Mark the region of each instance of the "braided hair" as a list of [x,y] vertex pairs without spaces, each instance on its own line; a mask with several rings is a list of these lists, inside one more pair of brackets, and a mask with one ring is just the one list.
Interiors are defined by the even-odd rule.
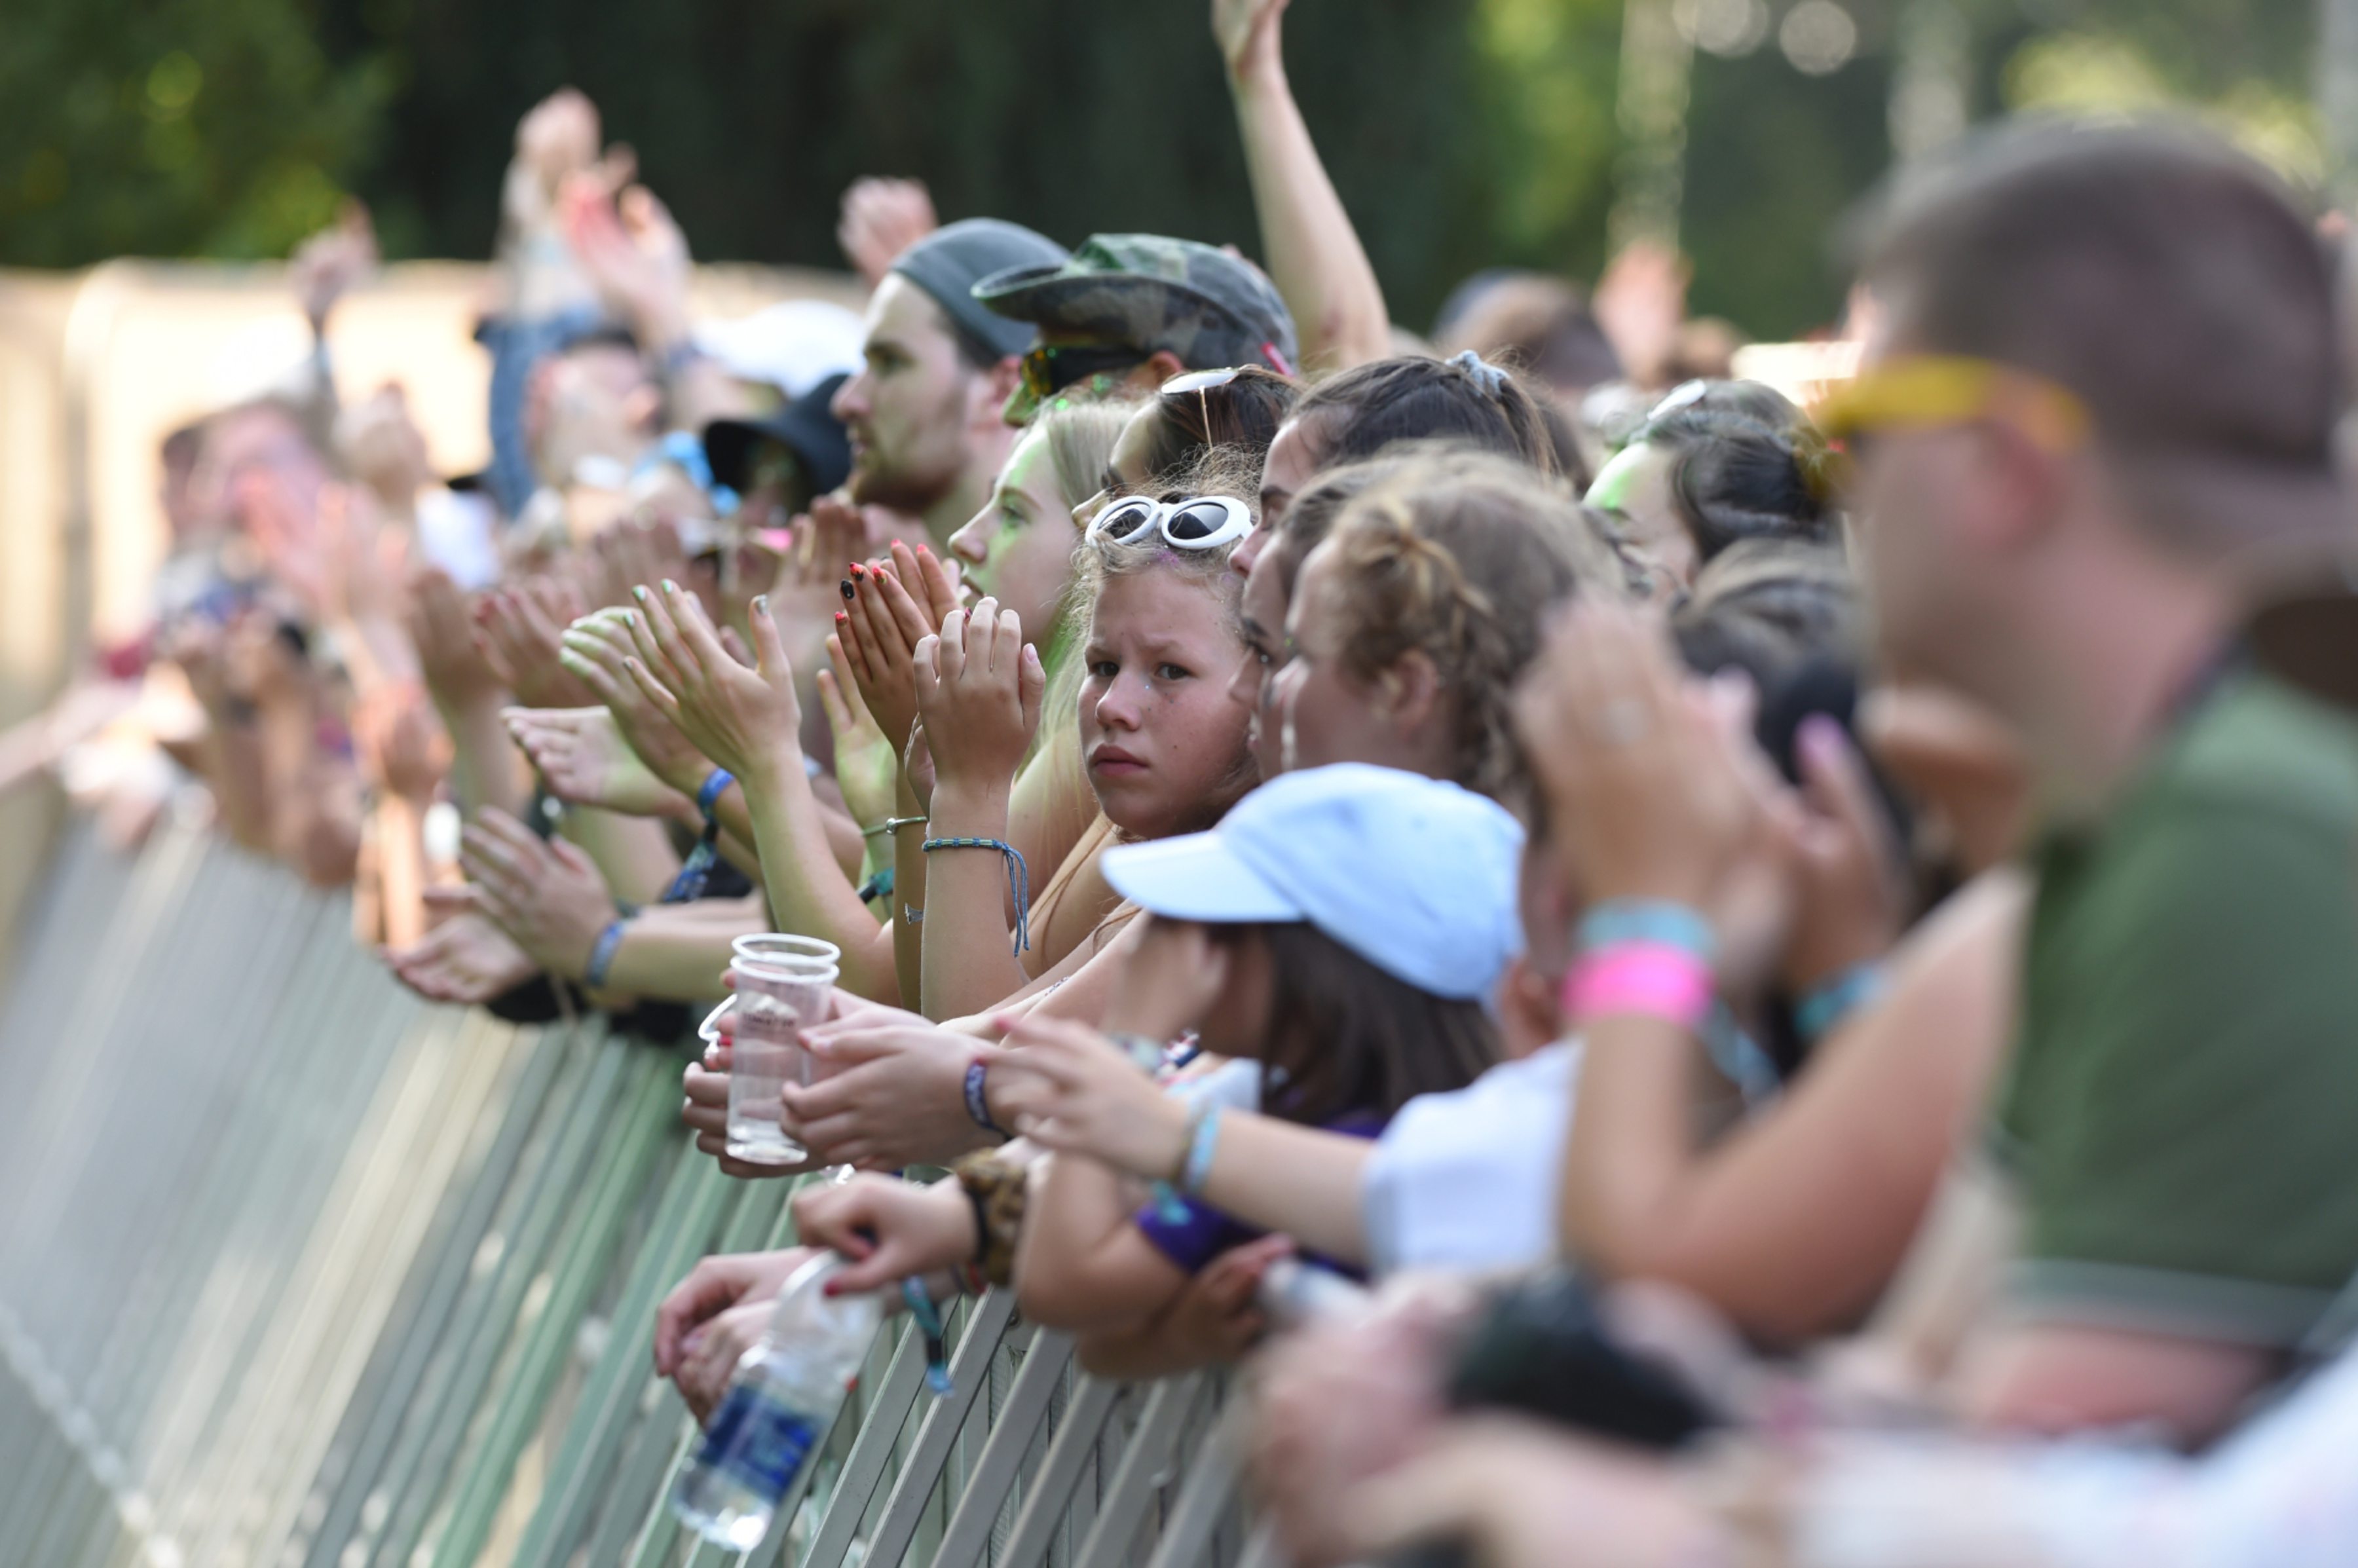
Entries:
[[1422,456],[1369,487],[1347,504],[1327,539],[1339,574],[1343,661],[1356,678],[1371,683],[1413,651],[1430,658],[1453,705],[1456,741],[1454,782],[1517,808],[1529,797],[1529,770],[1509,722],[1509,706],[1515,683],[1540,649],[1547,611],[1574,591],[1618,596],[1627,582],[1619,563],[1574,501],[1516,463],[1492,455],[1460,451]]

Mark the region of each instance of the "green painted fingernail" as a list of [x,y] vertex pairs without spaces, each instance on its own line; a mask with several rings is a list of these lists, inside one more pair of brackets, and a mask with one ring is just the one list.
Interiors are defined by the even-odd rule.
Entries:
[[768,615],[766,600],[766,594],[757,595],[752,603],[755,610],[765,617]]
[[668,594],[675,594],[678,591],[677,586],[673,580],[666,578],[662,580],[662,589]]
[[[644,585],[635,585],[632,590],[634,597],[643,603],[646,601],[648,595],[648,589]],[[625,611],[625,618],[627,621],[629,612]]]

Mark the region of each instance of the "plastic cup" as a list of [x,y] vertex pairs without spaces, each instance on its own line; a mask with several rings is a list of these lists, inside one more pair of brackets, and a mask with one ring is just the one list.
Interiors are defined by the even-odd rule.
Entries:
[[708,1039],[722,1012],[734,1011],[726,1146],[730,1156],[761,1164],[801,1163],[807,1152],[782,1130],[780,1096],[784,1086],[809,1082],[809,1058],[801,1043],[801,1029],[826,1019],[831,991],[839,974],[837,948],[815,939],[767,934],[737,939],[730,970],[735,992],[705,1022]]
[[785,934],[763,933],[740,935],[731,942],[732,957],[746,963],[791,969],[839,968],[841,948],[819,939]]

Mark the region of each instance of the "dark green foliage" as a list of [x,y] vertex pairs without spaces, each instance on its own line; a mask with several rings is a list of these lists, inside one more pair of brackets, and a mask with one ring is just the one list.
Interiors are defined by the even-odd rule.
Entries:
[[[1202,0],[0,0],[0,265],[78,265],[116,254],[281,255],[350,189],[371,201],[389,256],[487,254],[516,118],[568,81],[590,92],[704,258],[841,265],[833,236],[838,195],[859,174],[912,174],[929,181],[944,217],[996,213],[1074,243],[1091,231],[1158,230],[1258,251],[1254,212]],[[1621,0],[1297,0],[1285,23],[1295,92],[1402,322],[1421,329],[1451,285],[1477,267],[1505,263],[1596,275],[1610,199]],[[1830,77],[1802,77],[1770,45],[1740,60],[1696,57],[1682,236],[1696,263],[1693,306],[1768,337],[1823,325],[1838,314],[1842,280],[1826,250],[1829,223],[1883,168],[1892,0],[1844,0],[1861,21],[1864,52]],[[2005,62],[2028,38],[2085,31],[2125,40],[2178,89],[2202,97],[2250,80],[2301,90],[2312,45],[2312,6],[2291,0],[1967,0],[1975,30],[1975,113],[1998,112]]]

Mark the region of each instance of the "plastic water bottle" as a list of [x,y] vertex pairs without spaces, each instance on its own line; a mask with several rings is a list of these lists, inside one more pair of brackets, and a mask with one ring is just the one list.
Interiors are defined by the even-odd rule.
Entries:
[[1364,1287],[1326,1267],[1287,1256],[1272,1260],[1264,1271],[1257,1292],[1257,1301],[1272,1324],[1279,1328],[1294,1328],[1312,1323],[1348,1318],[1366,1311],[1374,1299]]
[[739,1363],[697,1454],[681,1474],[671,1496],[674,1513],[706,1540],[733,1551],[751,1549],[764,1537],[779,1505],[809,1464],[857,1376],[882,1321],[882,1305],[872,1293],[827,1296],[823,1286],[842,1267],[842,1258],[826,1251],[796,1269],[779,1296],[768,1331]]

